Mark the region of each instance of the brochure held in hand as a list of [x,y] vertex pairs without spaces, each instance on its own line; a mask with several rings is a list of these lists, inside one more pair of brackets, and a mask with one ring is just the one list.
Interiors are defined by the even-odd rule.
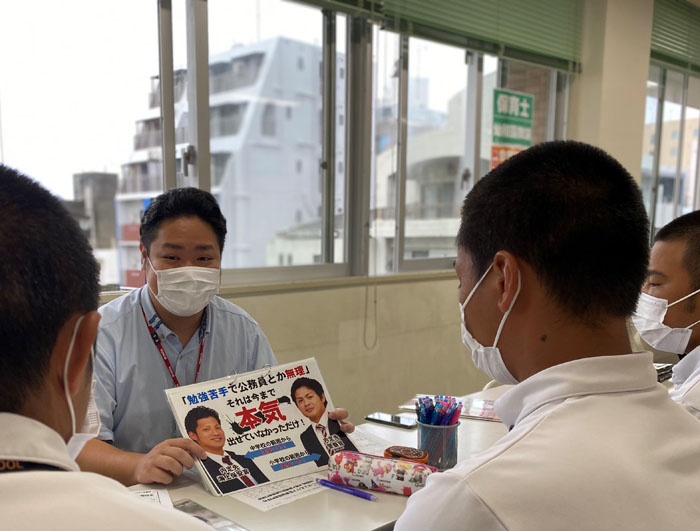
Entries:
[[214,495],[224,495],[258,485],[325,470],[330,455],[343,450],[357,450],[351,440],[341,431],[339,422],[328,418],[328,412],[334,409],[329,392],[314,358],[304,360],[223,378],[165,390],[166,395],[182,435],[195,441],[207,452],[207,460],[196,459],[196,464],[205,485]]

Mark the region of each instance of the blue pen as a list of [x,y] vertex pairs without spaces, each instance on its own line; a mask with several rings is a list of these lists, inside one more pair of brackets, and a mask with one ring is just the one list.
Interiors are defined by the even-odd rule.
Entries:
[[316,482],[326,487],[359,497],[372,501],[376,501],[379,499],[371,493],[365,491],[347,486],[334,483],[326,479],[316,478]]
[[433,414],[434,410],[432,403],[431,403],[425,407],[425,414],[424,423],[429,424]]
[[441,402],[441,407],[440,412],[436,421],[434,424],[437,425],[441,425],[442,423],[443,417],[445,416],[447,407],[444,402],[442,404]]
[[441,406],[441,404],[437,404],[434,411],[429,423],[433,425],[435,425],[437,421],[440,412]]

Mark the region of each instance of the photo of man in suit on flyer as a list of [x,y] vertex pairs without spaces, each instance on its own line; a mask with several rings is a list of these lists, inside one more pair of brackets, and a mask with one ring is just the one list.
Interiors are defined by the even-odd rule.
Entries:
[[310,454],[317,454],[321,456],[316,462],[318,467],[326,466],[328,462],[328,456],[342,450],[348,450],[357,451],[357,449],[341,429],[339,421],[328,418],[328,414],[326,410],[327,402],[322,385],[317,380],[307,377],[302,377],[295,380],[290,391],[292,400],[303,415],[312,423],[301,435],[301,441],[306,451]]
[[219,414],[213,409],[203,406],[198,406],[189,411],[185,418],[185,427],[190,438],[201,446],[207,453],[207,459],[201,460],[212,481],[223,494],[259,484],[268,482],[268,479],[255,464],[253,460],[223,449],[226,442],[226,436],[221,426]]

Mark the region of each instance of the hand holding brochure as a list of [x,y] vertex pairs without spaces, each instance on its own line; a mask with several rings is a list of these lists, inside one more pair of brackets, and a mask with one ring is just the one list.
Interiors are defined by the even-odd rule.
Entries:
[[207,453],[208,459],[196,459],[196,464],[205,485],[214,495],[223,495],[261,484],[290,478],[318,471],[327,465],[329,456],[341,450],[357,450],[349,438],[341,431],[339,422],[328,418],[327,412],[334,410],[331,398],[315,359],[309,359],[223,378],[165,390],[166,395],[182,435],[196,441]]

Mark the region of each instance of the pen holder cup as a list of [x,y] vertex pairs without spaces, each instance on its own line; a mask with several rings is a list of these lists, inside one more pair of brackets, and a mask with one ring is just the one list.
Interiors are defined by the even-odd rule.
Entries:
[[460,423],[445,426],[425,424],[418,422],[418,448],[429,453],[427,464],[435,467],[441,472],[455,466],[457,462],[458,436],[458,427]]

